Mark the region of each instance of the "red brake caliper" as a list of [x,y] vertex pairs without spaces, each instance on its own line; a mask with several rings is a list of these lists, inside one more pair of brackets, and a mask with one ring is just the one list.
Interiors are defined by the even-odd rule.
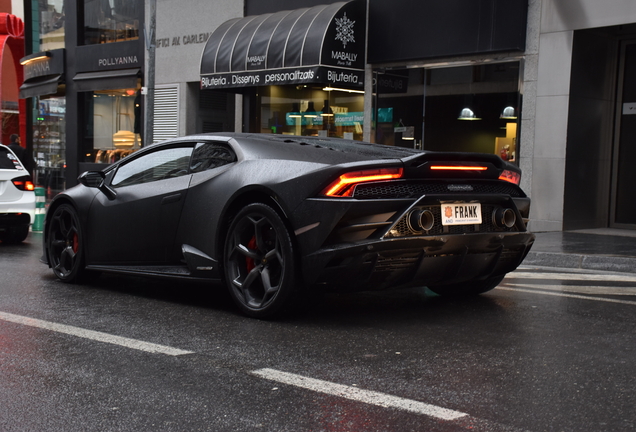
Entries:
[[[246,265],[247,271],[248,273],[255,268],[256,264],[254,260],[252,258],[246,257]],[[257,249],[257,245],[255,236],[253,236],[247,245],[248,249],[253,250]]]
[[74,253],[77,253],[78,251],[79,246],[78,235],[79,234],[75,233],[73,235],[73,240],[72,249]]

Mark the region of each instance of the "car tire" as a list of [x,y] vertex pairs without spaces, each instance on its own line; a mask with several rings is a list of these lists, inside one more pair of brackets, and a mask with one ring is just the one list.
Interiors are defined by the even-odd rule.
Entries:
[[4,243],[11,244],[17,244],[23,242],[27,237],[29,233],[29,225],[24,225],[22,226],[12,227],[7,230],[4,235],[1,239]]
[[461,283],[435,286],[428,286],[429,289],[435,293],[442,296],[472,296],[481,294],[491,290],[498,286],[506,275],[502,275],[478,281],[469,281]]
[[53,214],[47,222],[47,237],[46,244],[48,255],[49,263],[57,278],[65,282],[72,283],[77,282],[84,271],[84,241],[81,227],[78,215],[74,207],[68,204],[62,204],[54,210]]
[[271,317],[286,310],[296,296],[298,290],[296,273],[295,252],[291,236],[283,220],[274,209],[264,203],[252,203],[243,208],[233,219],[229,227],[224,249],[224,275],[231,297],[242,311],[249,316],[259,318]]

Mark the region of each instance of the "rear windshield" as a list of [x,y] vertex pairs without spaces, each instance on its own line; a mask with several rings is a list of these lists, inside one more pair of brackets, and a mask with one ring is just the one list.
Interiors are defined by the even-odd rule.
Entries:
[[23,169],[20,163],[15,156],[11,152],[4,148],[0,148],[0,169]]

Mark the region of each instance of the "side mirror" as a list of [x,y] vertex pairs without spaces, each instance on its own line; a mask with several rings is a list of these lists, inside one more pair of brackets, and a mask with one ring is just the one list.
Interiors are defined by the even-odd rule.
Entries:
[[83,173],[78,177],[78,181],[83,185],[87,187],[94,188],[100,188],[104,182],[105,176],[103,172],[99,171],[88,171]]
[[88,171],[81,174],[78,178],[78,182],[86,187],[99,189],[109,200],[113,200],[116,196],[116,192],[111,188],[105,184],[105,174],[101,171]]

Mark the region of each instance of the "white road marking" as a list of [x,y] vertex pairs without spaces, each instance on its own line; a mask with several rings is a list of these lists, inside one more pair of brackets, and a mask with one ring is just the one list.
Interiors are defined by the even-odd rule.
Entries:
[[280,371],[273,369],[265,368],[250,372],[256,376],[273,381],[339,397],[387,408],[394,408],[445,420],[454,420],[468,416],[468,414],[432,405],[417,401],[359,388],[307,377],[295,374]]
[[515,271],[507,275],[507,278],[541,279],[554,280],[568,280],[591,281],[604,281],[627,282],[632,282],[636,283],[636,276],[620,274],[600,274],[578,273],[561,273],[541,272],[537,273],[533,272]]
[[147,352],[175,356],[187,354],[192,354],[193,352],[170,347],[129,338],[117,336],[106,333],[84,329],[77,327],[16,315],[8,313],[0,312],[0,320],[53,331],[96,341],[118,345],[129,348]]
[[572,298],[580,299],[603,302],[624,304],[631,305],[636,305],[636,301],[621,300],[586,296],[581,295],[571,294],[556,292],[542,291],[538,289],[511,288],[507,286],[511,285],[516,286],[525,286],[527,285],[508,284],[507,282],[506,286],[500,286],[497,287],[496,290],[501,290],[523,292],[535,294],[552,296]]
[[548,291],[552,291],[570,293],[597,295],[626,296],[636,296],[636,287],[597,286],[565,285],[549,285],[537,283],[512,283],[516,282],[513,277],[510,282],[507,280],[502,283],[502,286],[516,286],[520,287],[540,289]]
[[[625,296],[636,296],[636,287],[589,286],[567,285],[555,285],[554,282],[563,281],[604,282],[636,283],[636,276],[617,274],[571,273],[563,272],[538,272],[516,271],[507,275],[503,283],[497,289],[563,297],[589,300],[594,301],[632,305],[636,305],[636,301],[584,296],[579,294]],[[550,280],[553,284],[527,283],[518,283],[521,279],[540,280]]]

